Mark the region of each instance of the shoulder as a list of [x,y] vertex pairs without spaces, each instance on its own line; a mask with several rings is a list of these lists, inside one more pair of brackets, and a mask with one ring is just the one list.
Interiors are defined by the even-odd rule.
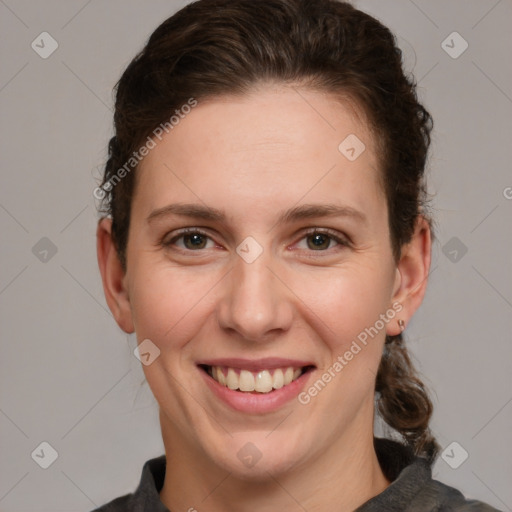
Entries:
[[[464,495],[458,490],[445,484],[436,480],[429,480],[418,494],[415,500],[417,508],[413,507],[409,510],[426,510],[438,512],[500,512],[499,510],[483,502],[471,499],[466,499]],[[422,503],[428,504],[428,508],[421,508]]]
[[133,494],[129,494],[124,496],[117,498],[106,504],[96,509],[91,512],[119,512],[124,511],[124,512],[128,511],[133,510]]
[[408,512],[501,512],[496,509],[480,501],[466,499],[464,495],[458,490],[432,478],[431,463],[424,458],[415,456],[409,447],[395,441],[379,438],[374,441],[380,465],[385,475],[391,483],[383,492],[371,499],[357,509],[357,512],[394,512],[398,510]]
[[159,498],[159,493],[163,485],[165,474],[166,460],[165,455],[149,460],[144,464],[138,488],[132,494],[128,494],[117,498],[102,506],[91,512],[169,512]]

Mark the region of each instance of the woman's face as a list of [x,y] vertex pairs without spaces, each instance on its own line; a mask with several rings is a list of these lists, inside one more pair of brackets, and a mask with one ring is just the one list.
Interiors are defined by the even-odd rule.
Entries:
[[386,333],[395,335],[402,305],[396,303],[401,277],[392,257],[386,200],[379,178],[379,163],[369,131],[353,111],[330,96],[304,89],[265,86],[244,97],[226,97],[198,103],[147,155],[140,166],[132,207],[127,256],[127,271],[122,280],[127,308],[115,315],[124,330],[135,329],[139,343],[146,339],[145,376],[160,406],[165,446],[193,458],[199,464],[215,464],[230,472],[247,476],[274,474],[336,452],[338,446],[350,446],[354,439],[372,439],[374,384]]

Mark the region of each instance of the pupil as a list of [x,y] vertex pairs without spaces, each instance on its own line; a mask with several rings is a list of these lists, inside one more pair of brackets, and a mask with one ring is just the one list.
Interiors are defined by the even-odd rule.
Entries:
[[326,236],[322,234],[318,234],[314,235],[311,235],[310,239],[312,243],[312,247],[310,244],[310,248],[318,249],[319,248],[326,248],[329,244],[329,237]]
[[196,248],[200,248],[204,247],[205,243],[205,242],[202,235],[200,234],[194,234],[190,235],[186,235],[185,238],[185,244],[189,247]]

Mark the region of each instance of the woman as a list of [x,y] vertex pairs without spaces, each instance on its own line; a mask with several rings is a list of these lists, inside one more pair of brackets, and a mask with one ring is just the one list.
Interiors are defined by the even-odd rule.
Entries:
[[[99,511],[250,511],[495,510],[482,503],[465,499],[461,493],[432,479],[430,469],[439,448],[428,427],[433,407],[403,345],[403,332],[424,297],[430,264],[431,222],[427,211],[424,175],[432,118],[416,98],[414,83],[403,75],[400,53],[388,28],[346,3],[332,0],[201,0],[187,6],[158,27],[141,53],[130,63],[117,86],[115,126],[102,186],[94,194],[103,200],[104,217],[98,223],[98,258],[107,302],[121,329],[136,333],[145,375],[159,406],[165,456],[146,462],[138,491],[101,507]],[[374,438],[375,410],[400,440]]]

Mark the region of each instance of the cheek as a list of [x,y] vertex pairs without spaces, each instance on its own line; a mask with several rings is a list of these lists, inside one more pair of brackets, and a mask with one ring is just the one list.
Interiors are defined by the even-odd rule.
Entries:
[[202,322],[211,310],[212,295],[211,291],[219,280],[218,276],[199,271],[192,272],[174,267],[153,265],[148,264],[135,269],[134,276],[130,289],[130,300],[135,328],[139,341],[148,338],[156,344],[161,349],[169,350],[182,348],[200,327]]
[[[297,285],[297,296],[304,297],[305,311],[309,308],[317,318],[315,330],[317,330],[324,341],[328,341],[333,357],[343,354],[356,338],[364,339],[364,333],[376,324],[381,314],[385,314],[389,306],[389,292],[387,280],[381,269],[376,268],[370,264],[360,264],[356,265],[348,265],[343,268],[331,269],[325,272],[302,273]],[[379,323],[377,335],[373,330],[371,339],[384,339],[385,331]]]
[[378,266],[358,261],[358,264],[348,265],[323,274],[318,273],[302,277],[300,295],[308,298],[307,305],[316,315],[310,314],[310,322],[317,340],[317,346],[325,351],[322,360],[322,367],[317,375],[316,380],[312,380],[299,398],[302,403],[329,410],[329,421],[338,435],[347,426],[347,422],[361,410],[369,410],[373,405],[375,379],[381,358],[385,334],[385,324],[375,326],[381,317],[389,308],[389,287],[387,277]]

